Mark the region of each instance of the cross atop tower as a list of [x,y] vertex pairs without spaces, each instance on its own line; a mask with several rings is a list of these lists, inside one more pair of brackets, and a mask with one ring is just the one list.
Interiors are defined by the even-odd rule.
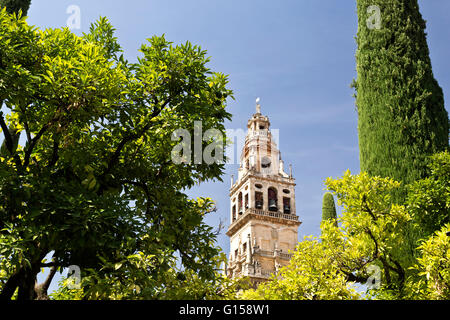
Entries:
[[261,114],[260,98],[258,97],[256,100],[256,114]]

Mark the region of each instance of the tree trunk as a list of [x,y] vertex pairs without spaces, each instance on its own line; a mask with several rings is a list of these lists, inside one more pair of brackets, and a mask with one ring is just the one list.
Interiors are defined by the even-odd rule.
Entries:
[[18,290],[18,295],[17,300],[34,300],[36,297],[35,287],[37,276],[39,272],[40,268],[40,260],[36,263],[32,264],[32,266],[30,269],[28,266],[24,269],[24,273],[22,277],[19,281]]
[[17,288],[18,288],[18,293],[17,300],[32,300],[36,298],[36,293],[35,288],[37,276],[40,270],[41,260],[42,262],[43,257],[39,257],[38,259],[31,263],[31,267],[28,265],[24,266],[20,266],[18,270],[11,275],[3,287],[0,296],[0,300],[11,300]]
[[49,300],[48,293],[48,289],[52,280],[53,280],[54,275],[56,274],[57,268],[58,267],[54,266],[51,269],[49,274],[44,282],[44,283],[35,286],[36,298],[36,300]]
[[15,291],[19,284],[19,281],[22,276],[23,272],[21,267],[20,269],[10,276],[10,277],[5,284],[0,294],[0,300],[11,300],[12,297]]

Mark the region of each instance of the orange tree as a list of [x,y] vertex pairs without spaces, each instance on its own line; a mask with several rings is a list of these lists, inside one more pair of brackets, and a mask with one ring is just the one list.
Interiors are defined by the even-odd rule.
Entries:
[[[211,164],[186,162],[175,164],[171,161],[171,151],[177,142],[172,140],[172,132],[179,128],[192,129],[194,121],[201,120],[204,131],[213,128],[225,133],[223,122],[232,116],[225,110],[226,101],[233,93],[226,88],[227,76],[213,72],[206,66],[209,60],[204,50],[189,43],[174,46],[163,37],[154,36],[139,49],[142,54],[137,63],[130,63],[124,59],[112,27],[104,17],[91,26],[90,32],[80,37],[65,29],[48,29],[43,31],[28,25],[25,19],[12,16],[3,9],[0,13],[0,97],[3,107],[0,113],[1,134],[4,142],[0,155],[0,299],[11,299],[16,292],[18,300],[45,296],[51,277],[42,285],[35,286],[36,276],[42,267],[51,267],[53,272],[73,264],[80,267],[82,277],[102,279],[128,279],[131,264],[119,264],[129,257],[142,254],[152,260],[145,267],[146,278],[156,286],[165,281],[164,274],[172,269],[174,257],[179,257],[182,268],[180,274],[194,272],[202,279],[213,280],[216,276],[218,249],[214,246],[215,234],[203,221],[204,215],[214,210],[211,199],[190,200],[182,191],[200,182],[221,177],[224,163]],[[42,261],[50,252],[52,261]],[[203,141],[203,147],[212,141]]]

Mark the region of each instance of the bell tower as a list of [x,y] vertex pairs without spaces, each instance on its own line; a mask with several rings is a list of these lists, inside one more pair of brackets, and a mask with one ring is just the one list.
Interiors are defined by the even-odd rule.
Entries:
[[291,257],[289,250],[294,250],[297,243],[298,228],[301,223],[296,215],[295,192],[295,180],[292,175],[292,168],[288,175],[284,170],[284,164],[277,146],[272,136],[269,118],[261,114],[260,98],[256,102],[256,112],[247,123],[248,129],[244,146],[241,154],[237,180],[231,182],[230,197],[231,206],[230,223],[227,234],[230,238],[230,252],[226,272],[228,277],[248,276],[254,285],[267,280],[279,267],[287,265]]

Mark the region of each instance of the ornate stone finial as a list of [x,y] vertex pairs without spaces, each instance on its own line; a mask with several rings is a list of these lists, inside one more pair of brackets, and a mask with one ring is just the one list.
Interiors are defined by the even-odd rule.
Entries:
[[259,114],[261,113],[260,99],[259,96],[256,100],[256,113]]
[[292,164],[290,164],[289,167],[290,174],[289,175],[291,179],[293,177],[292,172]]

